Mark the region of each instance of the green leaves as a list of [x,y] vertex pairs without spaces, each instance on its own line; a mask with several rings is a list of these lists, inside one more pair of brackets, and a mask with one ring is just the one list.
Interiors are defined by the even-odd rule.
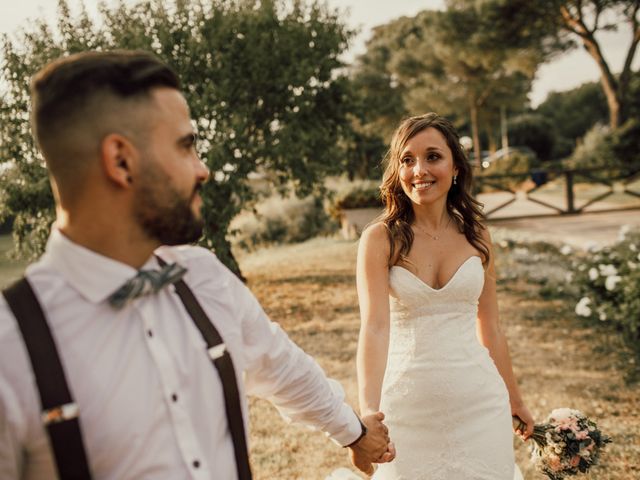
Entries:
[[[42,162],[28,131],[28,82],[31,75],[47,62],[64,54],[93,49],[141,49],[153,51],[175,69],[182,79],[184,92],[202,140],[198,150],[212,172],[212,180],[203,190],[206,223],[204,245],[215,249],[225,263],[238,273],[226,236],[229,222],[243,206],[258,199],[248,183],[248,175],[253,172],[265,175],[277,188],[284,189],[291,185],[303,195],[317,189],[325,174],[339,172],[343,161],[340,138],[348,131],[348,85],[345,78],[336,72],[342,66],[338,59],[353,34],[339,21],[338,14],[317,1],[289,3],[283,0],[260,1],[256,0],[177,0],[170,4],[158,1],[143,1],[130,6],[121,1],[112,8],[103,3],[100,8],[101,22],[93,22],[84,9],[74,19],[65,0],[60,0],[55,28],[42,21],[18,34],[16,41],[5,37],[3,44],[5,60],[1,70],[9,88],[0,109],[2,140],[0,161],[18,165],[19,188],[8,189],[6,179],[1,181],[8,201],[0,207],[5,215],[15,216],[18,227],[15,232],[20,250],[24,245],[23,236],[46,229],[39,226],[44,220],[32,215],[21,200],[25,185],[44,190],[45,170],[29,170],[27,164]],[[40,252],[45,244],[34,240],[33,249]],[[51,196],[39,189],[39,195],[51,202]]]

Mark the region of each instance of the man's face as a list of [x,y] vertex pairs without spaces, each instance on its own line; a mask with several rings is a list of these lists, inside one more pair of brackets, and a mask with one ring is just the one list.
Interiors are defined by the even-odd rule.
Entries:
[[201,185],[208,178],[209,172],[205,165],[199,159],[195,149],[196,136],[191,121],[188,107],[184,98],[177,90],[166,88],[158,88],[153,91],[149,122],[149,135],[142,153],[141,169],[134,181],[136,187],[134,207],[134,213],[140,225],[147,235],[165,245],[175,245],[193,242],[202,235],[203,221],[201,213],[202,201],[199,192]]

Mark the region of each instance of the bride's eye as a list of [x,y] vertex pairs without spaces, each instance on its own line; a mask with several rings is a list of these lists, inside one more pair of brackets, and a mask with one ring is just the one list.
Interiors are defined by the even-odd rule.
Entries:
[[406,157],[401,158],[400,163],[404,165],[411,163],[414,160],[410,157],[408,156],[404,156]]

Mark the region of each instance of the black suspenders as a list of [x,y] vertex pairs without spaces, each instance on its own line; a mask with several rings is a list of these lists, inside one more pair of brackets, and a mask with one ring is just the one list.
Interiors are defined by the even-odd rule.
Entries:
[[85,480],[91,477],[81,433],[78,409],[72,397],[52,334],[46,321],[44,313],[27,279],[23,278],[2,292],[15,316],[30,358],[32,367],[39,393],[42,410],[42,420],[48,434],[60,480]]
[[[82,438],[78,408],[72,398],[54,340],[41,307],[27,279],[23,278],[5,290],[3,294],[16,319],[29,355],[40,397],[42,409],[42,420],[48,433],[58,473],[60,480],[87,480],[92,479]],[[175,284],[177,293],[207,344],[207,354],[218,372],[223,388],[227,420],[234,447],[235,458],[239,480],[252,480],[237,380],[231,357],[220,335],[185,282],[181,280]],[[160,264],[165,263],[158,257]]]

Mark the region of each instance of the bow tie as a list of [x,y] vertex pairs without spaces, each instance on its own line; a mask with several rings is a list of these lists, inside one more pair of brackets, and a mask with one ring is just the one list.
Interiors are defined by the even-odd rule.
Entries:
[[157,270],[139,270],[136,276],[130,279],[108,297],[109,304],[116,309],[120,309],[131,300],[148,294],[157,292],[166,286],[177,282],[186,274],[187,269],[175,263],[168,264]]

